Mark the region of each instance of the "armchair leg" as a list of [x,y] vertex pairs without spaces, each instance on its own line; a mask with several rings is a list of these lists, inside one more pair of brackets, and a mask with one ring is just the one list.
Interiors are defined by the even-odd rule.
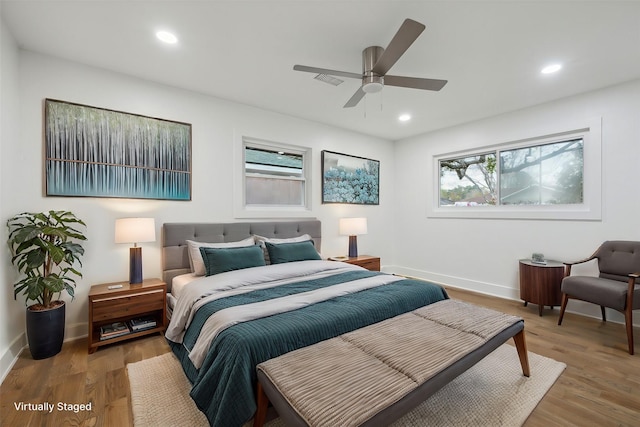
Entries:
[[605,308],[604,306],[600,306],[601,310],[602,318],[603,322],[606,322],[606,317]]
[[630,306],[625,310],[625,319],[627,336],[628,340],[629,352],[630,355],[634,355],[634,346],[633,333],[633,329],[632,310]]
[[567,294],[566,293],[562,293],[562,297],[560,314],[559,316],[558,325],[561,325],[565,311],[567,303],[569,298]]

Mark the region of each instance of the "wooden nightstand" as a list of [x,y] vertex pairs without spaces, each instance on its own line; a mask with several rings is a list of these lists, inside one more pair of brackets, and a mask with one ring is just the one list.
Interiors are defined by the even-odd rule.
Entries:
[[372,271],[380,271],[380,257],[376,257],[367,255],[360,255],[356,257],[348,257],[348,259],[342,261],[347,263],[357,265]]
[[[163,333],[166,326],[166,283],[158,279],[146,279],[140,284],[131,284],[124,282],[105,283],[92,286],[89,293],[89,316],[88,349],[90,354],[96,351],[98,347],[133,338],[155,333]],[[153,318],[157,326],[104,340],[100,340],[100,327],[117,322],[123,322],[128,323],[131,319],[142,316]]]

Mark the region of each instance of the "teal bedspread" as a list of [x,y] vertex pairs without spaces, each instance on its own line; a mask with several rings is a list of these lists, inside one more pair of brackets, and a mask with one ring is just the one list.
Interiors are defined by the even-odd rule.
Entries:
[[221,309],[241,304],[245,304],[302,292],[337,283],[384,273],[364,271],[355,271],[310,281],[303,281],[266,290],[261,290],[213,301],[202,307],[196,314],[186,333],[183,345],[169,342],[192,384],[191,397],[206,416],[212,426],[241,426],[251,418],[256,410],[255,393],[256,376],[255,369],[257,364],[290,351],[319,342],[447,298],[446,291],[440,286],[423,281],[406,279],[324,301],[303,308],[234,325],[221,332],[213,342],[202,366],[198,371],[189,360],[187,349],[191,347],[207,317]]

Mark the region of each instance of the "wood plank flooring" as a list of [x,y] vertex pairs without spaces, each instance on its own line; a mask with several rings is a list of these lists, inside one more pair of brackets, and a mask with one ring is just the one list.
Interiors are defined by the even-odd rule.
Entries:
[[[640,426],[640,335],[636,329],[636,356],[628,355],[624,325],[600,321],[566,313],[562,326],[557,326],[558,310],[545,309],[542,317],[538,317],[538,306],[531,304],[524,308],[523,303],[452,289],[447,289],[451,297],[519,316],[524,317],[529,351],[567,363],[567,368],[526,422],[525,427],[580,426]],[[132,425],[132,416],[126,364],[163,354],[171,350],[162,336],[155,335],[101,348],[91,356],[87,354],[86,339],[65,343],[61,353],[49,359],[33,361],[28,351],[24,351],[0,387],[0,426],[37,426],[50,427],[67,426],[120,427]],[[55,408],[51,414],[40,411],[18,411],[14,405],[19,402],[30,403],[92,403],[91,411],[60,411]]]

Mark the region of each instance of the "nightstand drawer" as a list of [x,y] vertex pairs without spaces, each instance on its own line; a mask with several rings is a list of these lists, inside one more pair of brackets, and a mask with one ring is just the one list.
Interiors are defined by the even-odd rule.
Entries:
[[361,255],[355,257],[333,258],[328,258],[330,259],[344,262],[362,267],[371,271],[380,271],[380,257],[378,257],[367,255]]
[[357,265],[372,271],[380,271],[380,260],[378,257],[377,259],[373,259],[359,262]]
[[106,296],[93,299],[93,321],[97,321],[106,320],[159,310],[163,310],[164,298],[164,289],[158,289],[122,296]]

